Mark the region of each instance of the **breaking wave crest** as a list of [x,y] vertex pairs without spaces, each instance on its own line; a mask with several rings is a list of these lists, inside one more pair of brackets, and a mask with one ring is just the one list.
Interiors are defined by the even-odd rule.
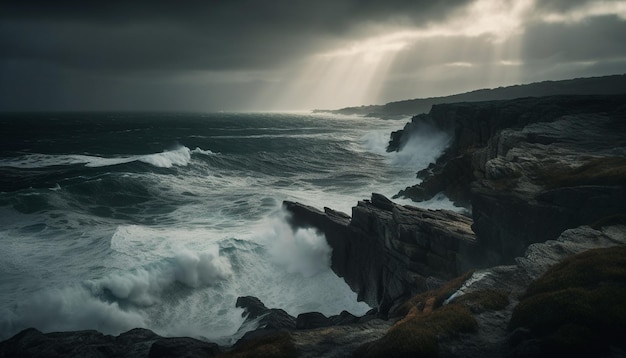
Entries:
[[152,154],[127,156],[105,157],[90,155],[73,155],[28,154],[15,158],[4,160],[0,160],[0,167],[9,167],[21,169],[30,169],[43,168],[57,166],[83,165],[86,167],[104,167],[130,163],[135,162],[141,162],[162,168],[170,168],[174,166],[187,166],[190,162],[192,154],[209,155],[215,155],[212,151],[199,148],[191,150],[183,145],[174,149]]

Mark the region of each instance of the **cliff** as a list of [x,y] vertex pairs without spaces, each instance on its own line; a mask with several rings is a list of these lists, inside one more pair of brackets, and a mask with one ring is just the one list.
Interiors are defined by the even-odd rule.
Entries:
[[428,200],[441,191],[459,205],[471,208],[473,219],[472,228],[484,253],[492,256],[490,264],[509,262],[515,257],[521,255],[529,244],[553,239],[566,229],[592,223],[614,215],[623,215],[626,211],[626,96],[559,96],[476,103],[463,103],[434,106],[430,114],[416,116],[403,130],[392,134],[388,150],[402,150],[403,143],[409,140],[414,130],[424,123],[452,134],[455,140],[439,159],[427,169],[417,173],[422,183],[402,190],[397,196],[419,201]]

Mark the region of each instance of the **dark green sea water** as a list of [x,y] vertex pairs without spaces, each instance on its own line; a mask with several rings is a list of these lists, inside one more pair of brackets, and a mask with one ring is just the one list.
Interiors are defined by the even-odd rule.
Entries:
[[[344,309],[360,315],[369,309],[365,304],[356,302],[356,296],[329,268],[329,249],[323,238],[311,230],[294,231],[286,224],[280,206],[283,199],[300,201],[320,208],[326,206],[345,211],[372,192],[390,195],[416,182],[414,173],[429,164],[441,151],[448,140],[443,134],[417,138],[401,153],[387,154],[384,149],[391,131],[402,128],[405,122],[307,113],[225,113],[201,114],[145,113],[25,113],[0,115],[0,298],[0,340],[32,325],[42,330],[97,329],[114,335],[134,327],[146,327],[165,335],[187,335],[229,343],[253,327],[242,327],[241,310],[234,307],[237,296],[250,295],[259,297],[268,307],[282,307],[293,316],[310,310],[335,315]],[[439,201],[431,205],[448,205]]]

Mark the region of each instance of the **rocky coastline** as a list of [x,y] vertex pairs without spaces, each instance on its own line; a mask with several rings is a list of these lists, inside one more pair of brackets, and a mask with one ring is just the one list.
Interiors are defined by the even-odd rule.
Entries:
[[[190,338],[163,338],[146,329],[135,329],[115,337],[93,331],[42,333],[31,327],[0,344],[0,357],[27,356],[89,357],[326,356],[401,356],[417,354],[446,357],[517,357],[546,356],[565,352],[565,342],[586,333],[611,329],[626,333],[626,316],[610,321],[570,322],[564,317],[555,318],[554,330],[539,330],[523,308],[534,307],[529,288],[566,258],[591,249],[626,246],[626,95],[529,97],[512,100],[434,105],[430,113],[417,115],[400,131],[391,134],[388,150],[400,152],[415,132],[427,128],[449,133],[454,140],[437,162],[417,174],[421,183],[398,192],[398,196],[424,202],[441,192],[467,210],[467,214],[400,205],[377,193],[357,203],[350,215],[327,208],[319,210],[303,203],[283,202],[294,230],[313,227],[323,234],[332,250],[331,267],[373,310],[361,318],[345,312],[331,318],[314,312],[292,317],[278,307],[269,309],[255,297],[240,297],[235,304],[260,328],[247,334],[234,347],[223,347]],[[626,312],[625,301],[606,300],[597,287],[587,284],[574,292],[562,287],[558,293],[590,298],[616,312]],[[626,356],[626,346],[610,336],[583,346],[600,356]],[[601,287],[615,287],[616,297],[626,297],[626,270],[613,270],[608,278],[599,273],[594,282],[607,282]],[[618,261],[624,256],[617,250],[597,253]],[[565,309],[565,316],[578,317]]]

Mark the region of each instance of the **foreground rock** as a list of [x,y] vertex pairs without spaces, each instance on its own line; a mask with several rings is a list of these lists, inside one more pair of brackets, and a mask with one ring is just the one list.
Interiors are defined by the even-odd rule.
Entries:
[[373,194],[372,199],[359,202],[352,212],[352,218],[345,214],[326,208],[325,212],[297,203],[286,201],[283,205],[292,215],[293,225],[303,227],[315,227],[325,234],[328,243],[333,250],[331,259],[333,271],[345,280],[350,287],[357,293],[359,299],[378,309],[380,314],[385,315],[392,309],[416,293],[424,291],[440,285],[442,281],[456,276],[467,268],[467,263],[462,260],[475,244],[475,237],[470,227],[471,219],[451,211],[441,210],[428,210],[395,204],[379,194]]
[[[563,356],[564,351],[546,349],[536,331],[531,331],[522,325],[512,326],[510,322],[515,308],[526,293],[528,286],[565,258],[593,249],[619,247],[620,262],[626,262],[626,253],[623,246],[626,242],[626,226],[609,226],[598,230],[584,226],[566,231],[556,240],[531,245],[524,256],[516,259],[516,264],[491,268],[477,271],[455,292],[434,293],[432,297],[439,295],[440,306],[431,301],[429,313],[428,293],[412,298],[404,311],[409,313],[379,340],[367,344],[358,350],[360,356],[374,357],[383,355],[388,356],[408,355],[421,356],[496,358],[510,356],[514,357]],[[579,319],[571,316],[567,311],[553,308],[553,314],[564,326]],[[609,345],[592,347],[597,350],[586,353],[595,356],[603,356],[601,349],[614,350],[616,357],[621,355]],[[616,274],[609,277],[598,274],[595,278],[599,282],[617,280]],[[604,308],[619,315],[619,307],[626,307],[623,302]],[[621,274],[616,284],[623,288],[626,281],[626,272]],[[440,329],[430,342],[425,337],[434,329]],[[539,321],[544,318],[531,312],[530,322]],[[626,317],[620,316],[619,326],[626,327]],[[398,339],[404,334],[414,335],[415,339]],[[440,310],[452,305],[458,305],[455,309]],[[566,307],[572,303],[565,300],[561,304]],[[430,322],[431,317],[436,317],[439,323]],[[454,323],[445,328],[446,320]],[[466,330],[458,329],[465,322]],[[506,300],[501,301],[502,294]]]
[[151,358],[166,357],[213,357],[218,355],[220,351],[218,345],[186,337],[178,338],[168,338],[162,337],[149,330],[143,329],[134,329],[121,334],[117,337],[103,334],[92,330],[86,331],[43,333],[33,328],[29,328],[19,333],[10,339],[0,343],[0,357],[83,357],[87,358],[122,357],[147,357]]

